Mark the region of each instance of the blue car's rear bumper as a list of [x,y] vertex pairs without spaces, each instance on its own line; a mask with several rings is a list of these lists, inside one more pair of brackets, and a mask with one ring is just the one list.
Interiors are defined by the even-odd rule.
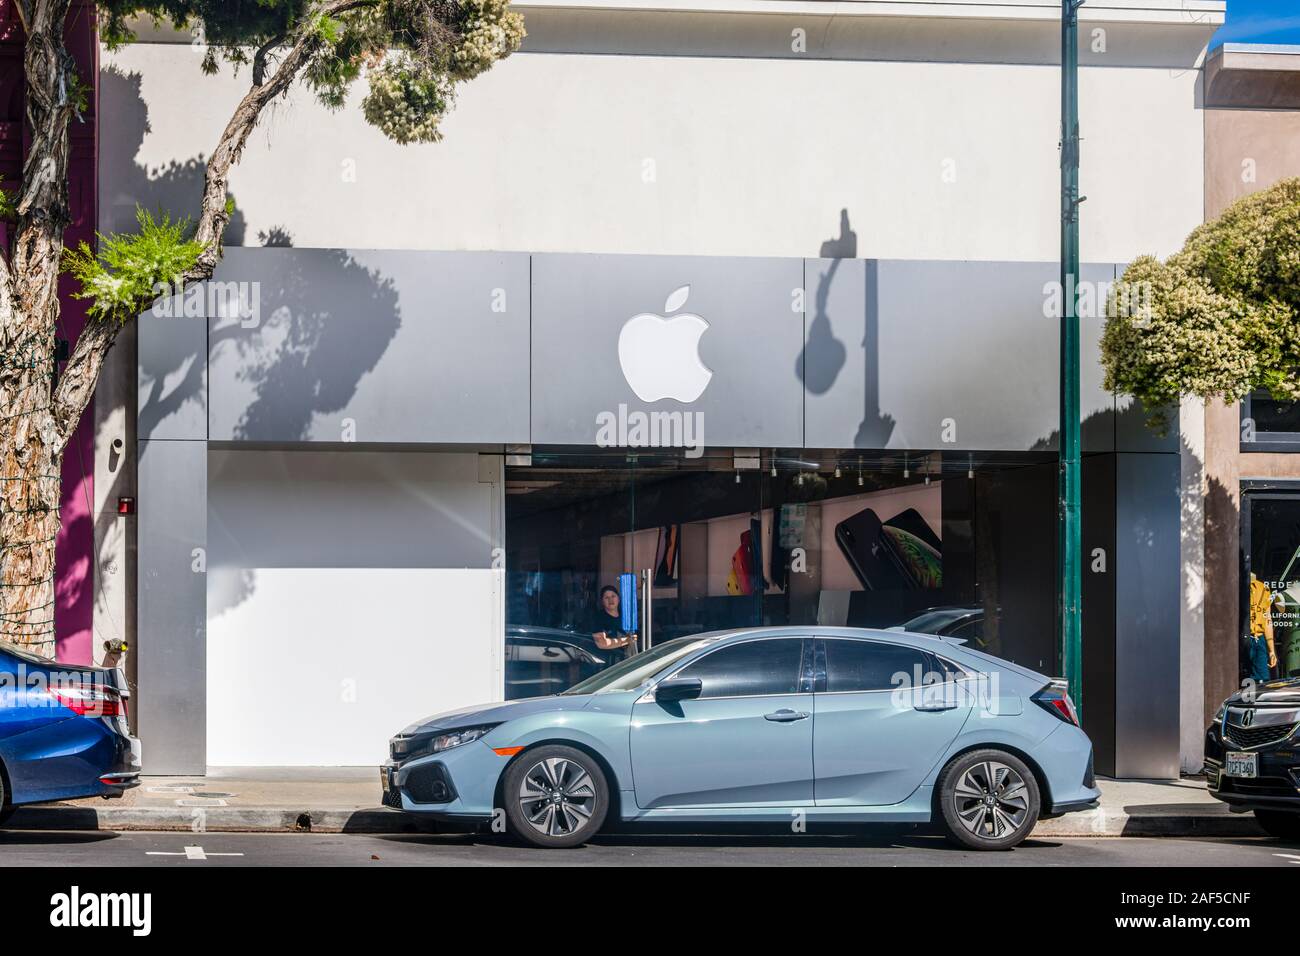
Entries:
[[121,719],[82,717],[72,715],[0,741],[0,756],[9,780],[8,803],[21,804],[98,796],[116,796],[137,785],[142,767],[140,741],[128,735]]

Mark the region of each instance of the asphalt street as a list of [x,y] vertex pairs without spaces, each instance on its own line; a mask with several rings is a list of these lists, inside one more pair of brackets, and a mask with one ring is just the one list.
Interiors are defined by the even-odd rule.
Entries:
[[212,833],[0,831],[0,867],[47,866],[241,867],[246,866],[363,866],[368,867],[580,865],[589,866],[916,866],[1169,867],[1300,866],[1300,847],[1260,838],[1210,839],[1070,838],[1028,841],[1012,852],[974,853],[951,848],[939,837],[909,834],[904,836],[717,834],[653,834],[611,835],[583,848],[547,852],[516,845],[503,838],[467,835],[370,835],[269,833],[265,834]]

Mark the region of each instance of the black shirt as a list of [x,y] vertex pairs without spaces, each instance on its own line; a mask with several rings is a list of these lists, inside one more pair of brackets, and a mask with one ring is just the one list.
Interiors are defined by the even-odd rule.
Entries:
[[[617,639],[628,634],[622,627],[621,615],[609,615],[602,607],[593,612],[589,624],[589,630],[592,634],[604,632],[609,639]],[[633,651],[632,645],[609,648],[603,648],[597,645],[596,653],[604,659],[607,666],[620,662],[629,656]]]
[[624,633],[620,615],[610,615],[601,608],[593,612],[590,622],[589,631],[593,633],[605,632],[610,638],[615,638]]

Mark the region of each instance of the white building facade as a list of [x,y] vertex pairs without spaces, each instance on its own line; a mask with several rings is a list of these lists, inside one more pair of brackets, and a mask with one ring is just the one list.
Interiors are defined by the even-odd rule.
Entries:
[[[621,575],[654,571],[666,541],[680,542],[680,568],[640,592],[667,633],[767,620],[835,623],[836,593],[873,590],[841,569],[831,524],[882,506],[857,495],[902,495],[942,542],[943,583],[885,604],[847,596],[839,622],[885,626],[933,604],[968,604],[1004,624],[994,650],[1052,672],[1051,598],[1021,566],[1053,553],[1055,326],[1044,310],[1059,248],[1059,4],[1013,0],[1000,3],[740,0],[656,3],[516,0],[530,33],[523,49],[462,89],[439,145],[398,147],[365,123],[356,104],[332,114],[299,88],[269,110],[230,179],[237,206],[221,280],[255,283],[259,322],[146,320],[116,351],[97,398],[97,494],[139,497],[139,525],[100,533],[95,626],[102,636],[133,635],[140,727],[155,772],[201,772],[205,765],[379,762],[387,735],[422,714],[511,693],[509,627],[583,631],[578,607]],[[1157,777],[1198,769],[1199,678],[1184,665],[1188,594],[1180,572],[1179,475],[1188,472],[1177,437],[1144,434],[1140,413],[1100,390],[1096,314],[1084,326],[1093,534],[1084,706],[1104,774]],[[1102,284],[1138,254],[1170,255],[1204,216],[1202,60],[1224,12],[1220,0],[1099,0],[1081,8],[1082,246],[1089,276]],[[193,214],[203,166],[248,76],[204,76],[191,37],[149,32],[121,51],[101,51],[100,231],[130,230],[136,206]],[[764,395],[749,418],[742,386],[706,408],[703,465],[632,456],[590,435],[590,411],[636,401],[595,373],[619,367],[600,323],[629,318],[616,292],[643,284],[647,313],[682,286],[716,338],[763,330],[751,349],[701,345],[715,379],[702,402],[739,382]],[[776,563],[790,518],[817,504],[822,577],[808,591]],[[757,603],[730,605],[726,567],[745,515],[754,522]],[[700,511],[704,491],[732,473],[740,497]],[[865,410],[890,424],[873,432],[837,424]],[[793,491],[814,474],[828,485],[820,498]],[[592,371],[592,395],[559,389]],[[507,325],[495,326],[494,293],[507,297]],[[607,517],[606,526],[581,524],[588,504]],[[651,486],[688,482],[655,498]]]

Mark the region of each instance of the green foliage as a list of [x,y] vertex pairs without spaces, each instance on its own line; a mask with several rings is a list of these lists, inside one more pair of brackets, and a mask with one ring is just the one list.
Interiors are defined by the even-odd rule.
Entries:
[[70,101],[78,118],[82,117],[89,111],[90,99],[93,92],[93,87],[82,80],[80,76],[74,73],[69,80],[67,94]]
[[518,49],[525,35],[523,18],[509,10],[508,0],[462,0],[457,5],[456,26],[461,38],[453,50],[451,72],[457,80],[463,81],[471,79],[486,71],[497,61]]
[[149,211],[136,207],[139,232],[130,234],[98,235],[98,252],[83,241],[78,248],[65,250],[63,268],[79,282],[80,290],[72,294],[77,298],[92,300],[88,312],[95,318],[122,323],[134,318],[154,301],[164,287],[174,286],[178,279],[195,264],[203,250],[202,244],[189,238],[190,223],[188,219],[173,221],[165,213],[157,221]]
[[1217,219],[1194,229],[1182,249],[1163,263],[1147,255],[1132,262],[1111,294],[1111,314],[1100,344],[1108,388],[1140,398],[1148,408],[1176,404],[1183,395],[1234,402],[1263,387],[1279,398],[1300,399],[1300,179],[1290,179],[1238,201]]
[[299,20],[308,6],[308,0],[100,0],[97,4],[101,19],[101,36],[110,47],[120,46],[134,38],[128,22],[133,18],[142,18],[160,25],[167,24],[183,30],[201,25],[203,42],[214,48],[232,54],[242,47],[256,47],[284,33]]
[[3,187],[3,177],[0,177],[0,221],[12,221],[17,219],[17,212],[16,205],[13,198]]
[[392,37],[405,48],[369,73],[370,90],[362,105],[365,119],[397,143],[435,142],[440,138],[439,123],[454,102],[455,84],[473,79],[519,48],[525,34],[522,17],[509,10],[508,0],[460,0],[450,3],[433,0],[387,0],[386,11]]
[[437,125],[448,108],[453,96],[451,81],[444,75],[420,69],[408,54],[400,53],[391,57],[370,72],[369,79],[370,90],[362,105],[363,114],[368,122],[396,142],[403,144],[414,142],[436,142],[442,137]]
[[334,110],[345,106],[351,85],[368,71],[370,89],[361,107],[366,120],[398,143],[433,142],[440,138],[439,124],[454,103],[455,84],[473,79],[519,48],[525,34],[522,17],[510,10],[508,0],[379,0],[332,17],[320,13],[320,4],[304,0],[108,0],[99,4],[104,16],[102,35],[111,47],[130,40],[129,22],[133,16],[194,31],[203,44],[203,69],[214,73],[223,61],[238,67],[250,64],[254,50],[270,42],[306,35],[316,43],[301,78],[323,104]]

